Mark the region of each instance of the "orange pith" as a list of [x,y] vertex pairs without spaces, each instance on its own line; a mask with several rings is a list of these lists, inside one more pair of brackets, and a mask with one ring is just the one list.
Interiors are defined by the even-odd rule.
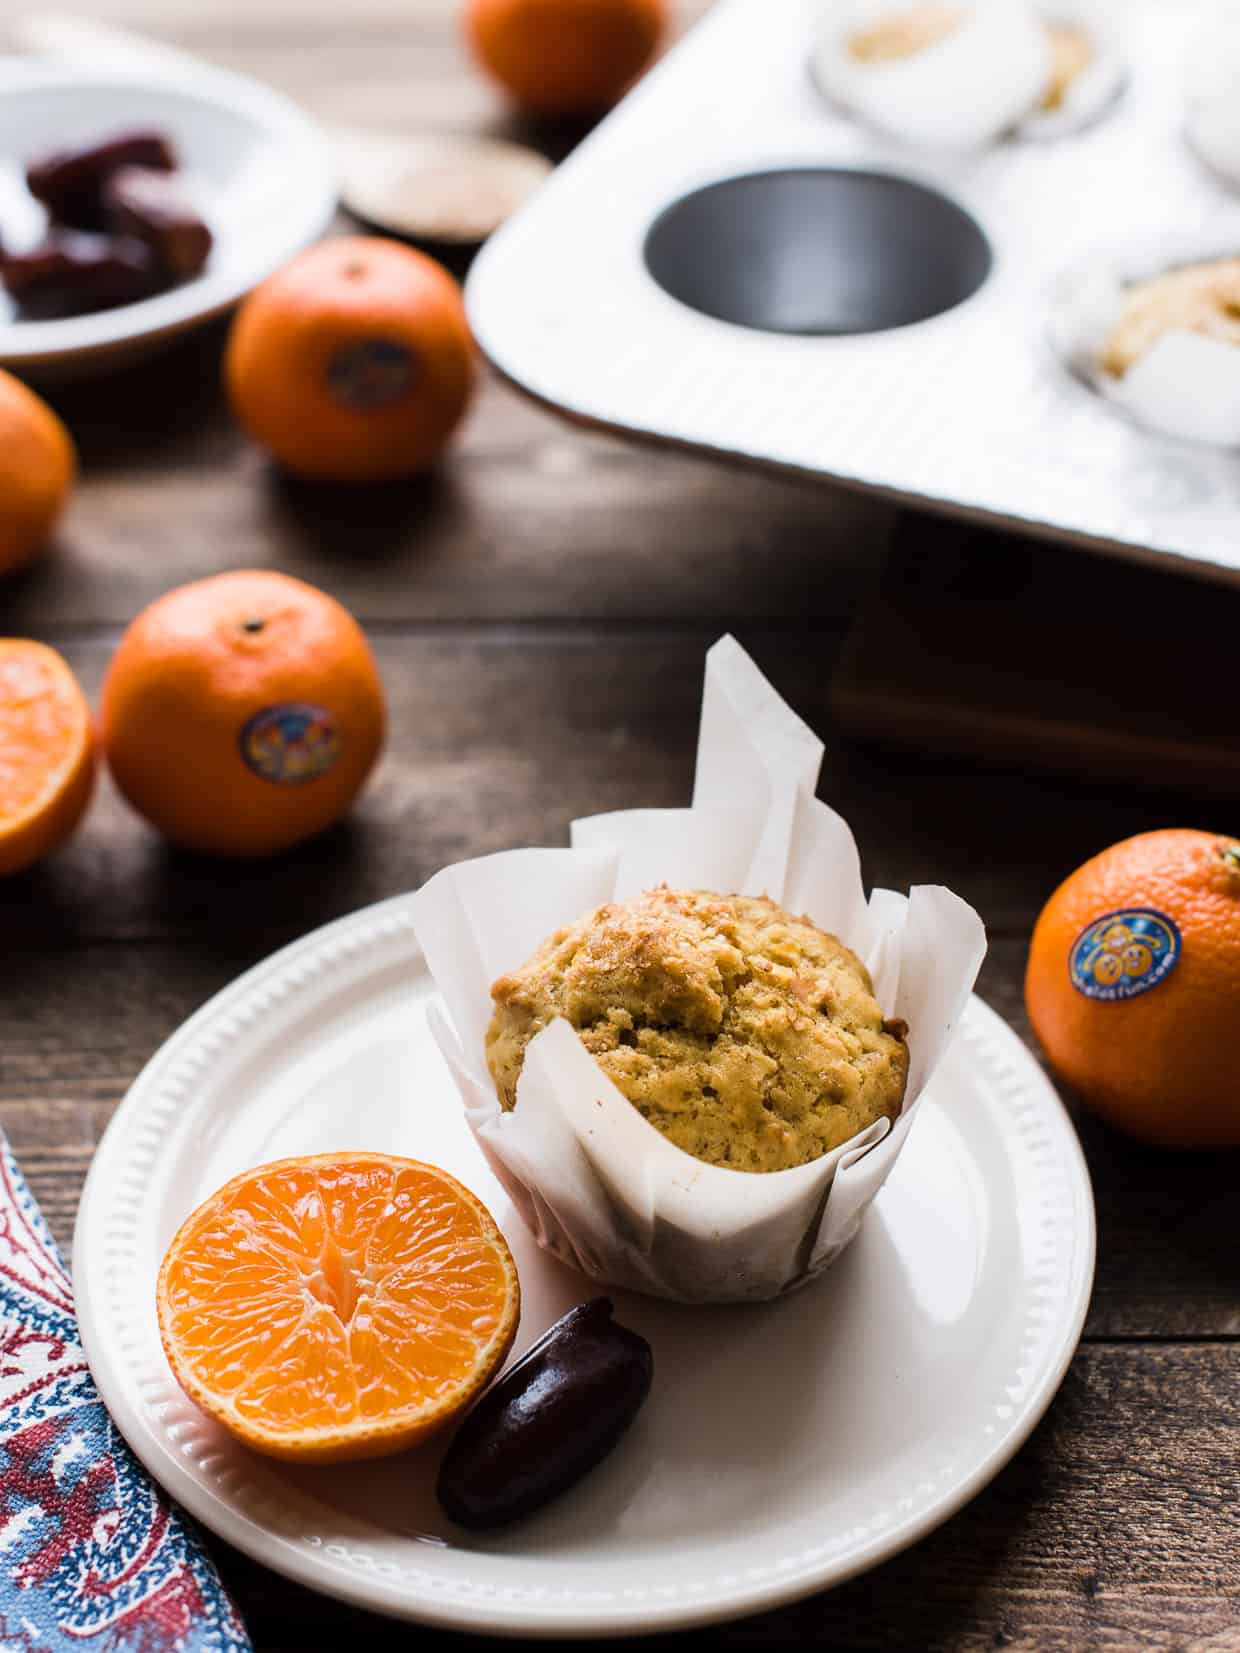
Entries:
[[83,815],[93,790],[95,768],[93,733],[89,708],[69,665],[53,650],[29,639],[0,639],[0,877],[21,871],[53,851],[71,835]]
[[374,1152],[290,1158],[240,1174],[195,1210],[177,1232],[161,1266],[156,1296],[161,1336],[173,1373],[193,1401],[255,1450],[299,1462],[328,1462],[387,1455],[411,1446],[464,1410],[502,1363],[515,1335],[521,1302],[516,1269],[502,1235],[481,1202],[444,1170],[412,1160]]

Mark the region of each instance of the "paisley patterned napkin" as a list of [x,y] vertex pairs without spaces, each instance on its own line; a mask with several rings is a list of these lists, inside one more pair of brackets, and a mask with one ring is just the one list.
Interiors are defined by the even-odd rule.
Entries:
[[227,1653],[250,1653],[250,1640],[210,1561],[183,1520],[148,1478],[116,1430],[93,1384],[78,1337],[70,1281],[49,1231],[0,1130],[0,1653]]

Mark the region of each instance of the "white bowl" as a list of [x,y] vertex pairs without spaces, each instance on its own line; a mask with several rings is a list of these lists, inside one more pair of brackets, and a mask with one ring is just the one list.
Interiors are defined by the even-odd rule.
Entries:
[[186,183],[213,233],[215,246],[201,275],[148,299],[108,310],[57,320],[21,320],[6,296],[0,293],[0,365],[41,376],[83,372],[117,362],[224,311],[322,232],[335,209],[335,173],[327,144],[311,121],[283,96],[243,77],[209,69],[181,76],[161,63],[94,69],[81,62],[14,58],[0,64],[0,238],[14,251],[35,244],[42,233],[46,215],[24,187],[24,168],[29,159],[51,150],[93,141],[121,129],[152,126],[166,132],[176,148]]

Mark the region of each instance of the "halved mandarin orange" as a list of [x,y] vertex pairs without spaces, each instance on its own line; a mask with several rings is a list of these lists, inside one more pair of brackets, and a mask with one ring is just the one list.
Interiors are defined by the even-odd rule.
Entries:
[[66,841],[76,829],[92,796],[96,767],[93,725],[89,706],[69,665],[55,650],[31,639],[0,639],[0,877],[16,873],[35,864]]
[[157,1279],[157,1307],[162,1343],[176,1378],[194,1403],[251,1447],[270,1456],[311,1464],[386,1456],[413,1445],[467,1408],[501,1365],[515,1336],[521,1303],[517,1271],[501,1231],[478,1198],[444,1170],[414,1160],[378,1153],[360,1152],[285,1159],[239,1174],[192,1212],[173,1238]]

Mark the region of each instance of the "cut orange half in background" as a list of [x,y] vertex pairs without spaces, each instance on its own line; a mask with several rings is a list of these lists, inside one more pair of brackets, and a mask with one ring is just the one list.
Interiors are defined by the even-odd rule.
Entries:
[[157,1309],[164,1348],[176,1378],[194,1402],[253,1449],[283,1459],[323,1463],[389,1455],[411,1446],[458,1415],[498,1371],[514,1339],[521,1305],[517,1272],[505,1240],[481,1201],[446,1172],[417,1161],[374,1152],[291,1158],[243,1172],[198,1207],[175,1234],[158,1275]]
[[72,835],[89,803],[95,779],[95,747],[91,711],[71,668],[55,650],[30,639],[0,639],[0,877],[19,872],[42,860]]

